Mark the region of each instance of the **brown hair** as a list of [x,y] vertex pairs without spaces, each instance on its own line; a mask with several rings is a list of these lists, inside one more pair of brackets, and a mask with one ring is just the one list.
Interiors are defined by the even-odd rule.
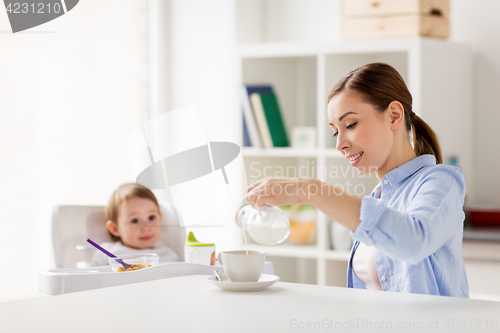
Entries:
[[365,102],[369,103],[378,111],[382,113],[386,110],[391,102],[396,101],[400,102],[404,106],[406,131],[409,133],[413,129],[413,144],[416,155],[431,154],[435,156],[437,164],[442,164],[442,159],[441,150],[438,138],[436,134],[425,121],[424,121],[412,111],[412,97],[403,79],[396,69],[389,65],[384,63],[371,63],[354,70],[341,79],[333,88],[328,97],[328,102],[337,94],[344,91],[353,94]]
[[[118,222],[118,214],[119,208],[121,204],[131,199],[136,198],[141,198],[151,200],[158,208],[160,210],[158,202],[155,196],[151,190],[147,188],[142,185],[134,183],[125,183],[120,186],[114,191],[109,199],[108,203],[106,207],[106,215],[107,219],[116,223]],[[114,241],[119,241],[120,238],[110,233],[111,236]]]

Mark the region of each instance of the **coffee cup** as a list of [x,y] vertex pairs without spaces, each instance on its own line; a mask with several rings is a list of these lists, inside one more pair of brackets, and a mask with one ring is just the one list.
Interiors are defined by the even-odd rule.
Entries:
[[219,263],[223,266],[225,273],[231,282],[258,282],[264,268],[266,253],[259,251],[250,251],[240,250],[236,251],[224,251],[219,253],[217,259]]

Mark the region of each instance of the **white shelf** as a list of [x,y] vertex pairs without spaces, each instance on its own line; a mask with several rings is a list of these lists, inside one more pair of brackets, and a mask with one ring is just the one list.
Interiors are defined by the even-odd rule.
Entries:
[[324,256],[326,260],[343,261],[348,261],[350,257],[350,251],[331,250],[327,250]]
[[296,245],[284,244],[276,246],[265,246],[254,244],[248,245],[248,250],[263,251],[269,256],[288,257],[298,258],[317,259],[321,257],[327,260],[340,261],[348,261],[350,256],[350,251],[330,250],[321,250],[315,245]]
[[320,253],[319,249],[314,245],[297,245],[283,244],[275,246],[264,246],[256,244],[248,244],[248,250],[263,251],[269,256],[288,257],[300,258],[317,259]]
[[336,149],[324,149],[323,152],[326,158],[327,157],[344,158],[346,157]]
[[315,157],[319,154],[319,150],[317,149],[308,150],[304,149],[288,148],[260,148],[246,147],[242,149],[242,151],[244,156],[267,157]]
[[329,43],[270,43],[240,44],[237,48],[237,53],[240,58],[263,58],[286,57],[300,57],[315,56],[321,54],[347,54],[351,53],[362,54],[382,53],[391,52],[407,52],[422,47],[441,47],[461,49],[468,46],[455,43],[452,44],[445,40],[427,37],[415,37],[411,38],[399,38],[372,40],[348,41],[344,41]]
[[334,149],[308,149],[286,148],[261,148],[245,147],[242,148],[243,156],[264,157],[317,157],[322,155],[326,157],[345,158],[338,150]]

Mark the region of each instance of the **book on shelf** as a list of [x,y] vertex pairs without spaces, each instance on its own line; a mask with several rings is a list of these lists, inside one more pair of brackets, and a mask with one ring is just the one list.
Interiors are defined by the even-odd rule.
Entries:
[[[245,135],[245,130],[248,135],[248,146],[263,147],[260,134],[258,129],[249,97],[250,95],[249,90],[249,86],[242,86],[241,91],[241,98],[243,113],[244,120],[243,125],[243,134]],[[245,143],[245,136],[244,138],[244,146],[247,146]],[[253,87],[250,91],[254,91]]]
[[266,148],[272,148],[273,144],[270,132],[264,111],[264,108],[262,103],[260,93],[253,93],[250,95],[250,99],[253,111],[262,141],[263,146]]
[[244,114],[243,117],[243,146],[247,147],[251,147],[252,145],[248,130],[248,128],[245,119]]
[[[242,91],[243,103],[243,107],[245,118],[245,122],[252,146],[269,148],[274,147],[289,147],[289,142],[277,97],[271,85],[246,85]],[[253,139],[254,136],[259,139]]]
[[276,94],[272,93],[259,93],[270,134],[271,135],[272,143],[274,147],[289,147],[289,142],[281,112]]

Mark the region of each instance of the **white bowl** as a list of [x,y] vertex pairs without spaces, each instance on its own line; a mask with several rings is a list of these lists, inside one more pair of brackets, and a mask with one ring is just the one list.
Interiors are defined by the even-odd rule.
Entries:
[[[129,254],[117,256],[117,258],[108,258],[108,262],[112,269],[112,270],[116,272],[133,271],[150,267],[157,265],[159,261],[159,256],[155,253],[146,253],[144,254]],[[130,268],[126,269],[120,263],[115,260],[118,259],[122,259],[125,264],[129,264],[135,266]]]

